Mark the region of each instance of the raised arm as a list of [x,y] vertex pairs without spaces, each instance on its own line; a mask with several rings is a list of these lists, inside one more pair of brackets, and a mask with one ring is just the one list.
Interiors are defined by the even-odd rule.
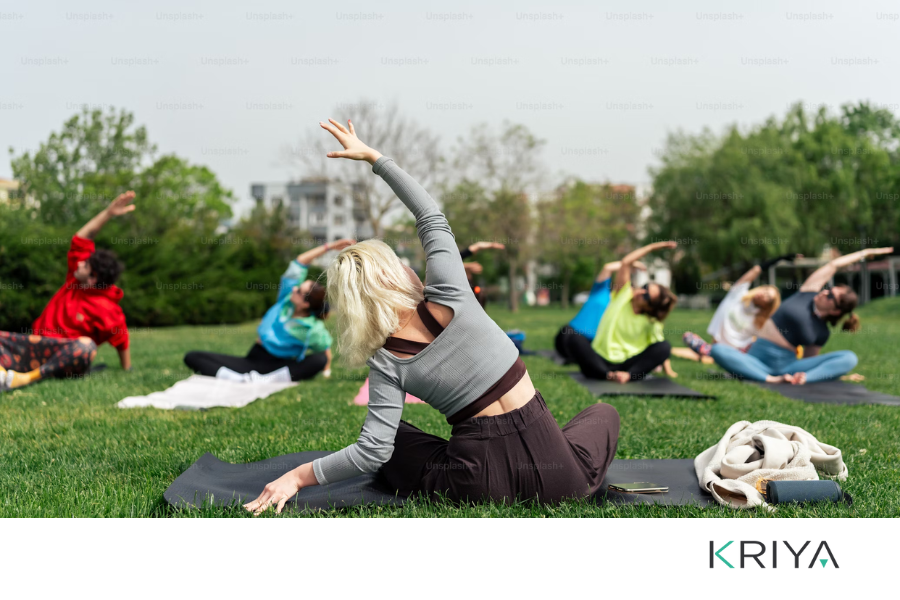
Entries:
[[762,271],[762,269],[758,264],[752,267],[737,280],[734,282],[733,287],[736,287],[743,284],[751,283],[757,279]]
[[489,249],[505,249],[505,245],[501,243],[485,241],[479,241],[472,244],[460,251],[460,255],[462,259],[468,258],[479,252],[480,250]]
[[312,261],[326,253],[327,251],[334,250],[340,251],[347,247],[356,243],[357,240],[345,238],[330,243],[326,242],[326,243],[317,247],[302,253],[296,257],[297,262],[304,265],[309,265]]
[[370,148],[357,137],[353,124],[348,120],[347,127],[329,118],[329,124],[319,123],[322,127],[334,135],[344,148],[344,151],[334,151],[327,154],[328,158],[346,158],[354,160],[363,160],[373,165],[373,171],[385,180],[397,196],[412,213],[416,221],[417,232],[426,254],[426,286],[436,293],[450,297],[462,297],[468,293],[469,287],[462,260],[449,224],[432,197],[409,175],[405,172],[391,159]]
[[621,265],[616,274],[613,286],[613,292],[616,292],[630,282],[632,266],[639,260],[651,252],[658,250],[677,247],[677,243],[673,241],[662,241],[653,243],[633,251],[625,256],[621,261]]
[[865,260],[868,257],[893,253],[893,247],[886,247],[888,248],[867,249],[848,254],[834,259],[811,274],[803,284],[800,289],[801,292],[818,292],[829,282],[836,272],[839,269],[859,261]]
[[[622,261],[615,261],[604,264],[595,281],[600,283],[609,279],[613,273],[618,271],[622,265]],[[633,268],[644,271],[647,269],[646,265],[640,261],[635,261],[632,265]]]
[[76,236],[87,239],[93,240],[96,235],[111,218],[126,214],[136,209],[133,203],[136,194],[132,191],[128,191],[118,196],[103,210],[77,231]]

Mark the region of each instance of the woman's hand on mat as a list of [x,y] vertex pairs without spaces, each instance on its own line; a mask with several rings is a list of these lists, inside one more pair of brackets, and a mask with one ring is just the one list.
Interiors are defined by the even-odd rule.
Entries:
[[316,481],[312,468],[312,463],[307,463],[297,468],[292,470],[266,485],[263,491],[257,499],[244,505],[245,509],[258,515],[272,506],[276,506],[276,513],[280,514],[286,502],[295,496],[304,486],[304,482],[309,480]]
[[135,196],[135,191],[128,191],[116,197],[109,205],[107,209],[109,215],[116,217],[126,214],[135,210],[135,206],[133,203]]
[[847,374],[840,377],[841,381],[860,382],[865,381],[865,376],[858,373],[850,373],[852,374]]
[[326,153],[328,158],[345,158],[353,160],[364,160],[373,165],[381,155],[380,153],[370,148],[357,137],[354,126],[349,119],[346,127],[333,119],[329,119],[329,124],[322,122],[319,123],[322,128],[330,132],[338,141],[343,147],[344,151],[334,151]]

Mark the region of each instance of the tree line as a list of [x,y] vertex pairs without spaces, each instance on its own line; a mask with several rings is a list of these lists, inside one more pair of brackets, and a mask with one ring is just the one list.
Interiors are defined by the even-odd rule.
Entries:
[[[866,245],[895,245],[898,232],[900,125],[892,113],[863,103],[843,106],[836,115],[822,109],[811,115],[798,103],[782,118],[773,117],[742,132],[736,125],[719,135],[707,130],[697,134],[677,132],[668,136],[657,166],[651,168],[652,192],[643,204],[629,187],[563,177],[551,182],[542,154],[545,143],[520,123],[478,124],[443,151],[438,136],[391,105],[362,100],[354,106],[354,121],[365,124],[367,142],[393,158],[436,195],[450,221],[461,248],[481,239],[505,243],[506,250],[478,256],[484,282],[507,281],[505,299],[515,311],[523,290],[517,284],[529,264],[541,265],[539,283],[565,305],[574,293],[588,289],[599,267],[651,239],[676,239],[683,243],[670,257],[676,290],[691,292],[701,277],[729,264],[741,267],[790,251],[816,256],[827,243],[845,253]],[[125,189],[137,191],[139,211],[108,225],[97,239],[98,246],[115,249],[127,267],[120,284],[127,291],[122,303],[131,324],[144,326],[238,322],[257,318],[275,297],[279,275],[289,259],[312,244],[310,236],[290,225],[284,206],[258,207],[225,232],[234,197],[209,169],[169,153],[159,156],[146,131],[127,110],[84,110],[67,121],[32,153],[10,150],[13,176],[22,183],[18,195],[0,209],[0,329],[25,330],[64,278],[65,252],[71,233]],[[353,190],[355,202],[371,223],[377,237],[403,239],[400,250],[414,261],[422,259],[413,224],[388,186],[357,165],[324,159],[326,141],[312,128],[293,146],[283,147],[282,156],[299,174],[340,180]]]

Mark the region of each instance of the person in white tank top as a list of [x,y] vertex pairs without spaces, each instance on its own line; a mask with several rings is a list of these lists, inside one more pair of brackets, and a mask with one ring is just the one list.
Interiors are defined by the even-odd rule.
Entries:
[[[714,343],[722,343],[744,351],[753,343],[759,329],[780,306],[780,292],[775,286],[764,285],[751,290],[750,285],[758,277],[762,270],[760,266],[754,266],[731,286],[730,290],[717,309],[706,332],[713,337]],[[699,336],[691,332],[684,332],[683,339],[688,348],[673,348],[672,354],[679,357],[706,363],[713,363],[709,355],[712,345],[706,342]]]

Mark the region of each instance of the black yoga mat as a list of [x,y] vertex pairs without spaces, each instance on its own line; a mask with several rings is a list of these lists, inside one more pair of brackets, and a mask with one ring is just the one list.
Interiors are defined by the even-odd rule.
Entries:
[[569,363],[560,355],[554,350],[542,349],[534,351],[535,355],[551,360],[560,366],[564,366],[568,364],[575,364],[573,363]]
[[746,382],[778,393],[786,397],[811,403],[818,403],[848,405],[877,404],[895,406],[900,406],[900,397],[890,395],[869,390],[860,384],[837,380],[808,383],[802,385],[776,384],[761,382],[746,381]]
[[589,379],[580,373],[570,373],[571,378],[597,396],[634,395],[661,397],[666,396],[705,399],[712,399],[716,398],[678,384],[669,379],[649,376],[642,380],[632,381],[626,384],[622,384],[613,381]]
[[[694,459],[648,459],[644,460],[633,459],[629,460],[614,460],[609,469],[600,490],[596,495],[616,504],[633,504],[693,505],[704,506],[716,503],[714,497],[700,487],[694,468]],[[610,483],[650,483],[668,486],[669,492],[656,494],[631,494],[607,489]]]
[[[173,482],[164,493],[165,500],[173,506],[184,508],[206,505],[225,506],[245,503],[256,498],[267,483],[299,465],[330,454],[330,452],[302,452],[246,464],[232,464],[221,461],[209,453],[204,455]],[[694,504],[705,505],[713,501],[712,496],[702,491],[693,470],[693,459],[672,460],[614,460],[596,497],[600,501],[606,500],[618,504],[632,503],[678,505]],[[333,484],[304,488],[285,509],[306,511],[355,506],[363,504],[400,505],[405,500],[391,492],[386,483],[378,475],[365,475]],[[669,486],[669,492],[662,494],[628,494],[608,490],[609,483],[624,483],[646,482]]]
[[[268,483],[300,465],[331,454],[331,452],[313,451],[290,454],[247,464],[234,464],[221,461],[210,453],[206,453],[177,478],[164,493],[165,500],[173,506],[185,508],[205,505],[226,506],[245,503],[256,499]],[[376,475],[366,475],[327,485],[304,488],[286,506],[286,510],[320,510],[368,504],[402,504],[403,499],[388,491],[385,483]]]

